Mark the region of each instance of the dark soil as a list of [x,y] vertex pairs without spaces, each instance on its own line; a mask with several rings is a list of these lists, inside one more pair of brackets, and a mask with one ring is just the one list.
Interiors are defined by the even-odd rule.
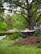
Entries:
[[17,44],[23,45],[27,45],[34,46],[40,44],[41,44],[41,37],[29,36],[31,37],[28,37],[24,39],[21,41],[14,41],[16,42],[12,44],[14,45],[19,45]]

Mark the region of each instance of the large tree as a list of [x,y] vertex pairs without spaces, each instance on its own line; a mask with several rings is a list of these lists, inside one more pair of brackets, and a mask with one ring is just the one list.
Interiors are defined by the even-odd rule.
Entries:
[[[34,26],[36,22],[39,21],[39,19],[41,18],[41,13],[39,13],[37,11],[41,3],[41,1],[40,0],[32,0],[30,1],[30,0],[4,0],[4,2],[9,2],[11,5],[10,7],[12,6],[15,6],[13,4],[15,4],[16,7],[18,6],[21,7],[22,10],[25,10],[21,12],[21,14],[26,20],[29,23],[29,28],[30,30],[34,30]],[[0,10],[3,10],[3,8],[2,8],[2,3],[3,1],[2,0],[0,0],[1,2],[0,2]],[[0,15],[1,17],[4,18],[2,15]],[[38,17],[34,17],[38,15]],[[29,1],[29,2],[28,1]],[[32,1],[32,2],[31,1]],[[31,2],[31,3],[30,3]],[[39,17],[40,16],[40,17]]]

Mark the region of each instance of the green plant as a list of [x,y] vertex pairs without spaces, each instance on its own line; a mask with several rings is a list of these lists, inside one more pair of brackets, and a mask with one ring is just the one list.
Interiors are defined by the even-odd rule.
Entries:
[[34,34],[35,36],[40,37],[41,37],[41,31],[40,30],[36,30]]
[[17,38],[21,37],[21,34],[17,33],[14,34],[9,36],[9,39],[14,40],[15,39],[19,39]]
[[15,29],[13,28],[20,30],[22,30],[29,27],[28,23],[23,16],[19,14],[14,14],[16,15],[11,16],[13,23],[13,27],[11,28]]
[[4,22],[0,22],[0,31],[2,31],[5,30],[3,31],[7,30],[7,24]]
[[37,47],[37,48],[41,48],[41,44],[40,43]]

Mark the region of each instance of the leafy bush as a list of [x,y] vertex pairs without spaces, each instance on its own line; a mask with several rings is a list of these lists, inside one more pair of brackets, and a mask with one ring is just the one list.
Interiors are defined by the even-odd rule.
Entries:
[[35,36],[40,37],[41,37],[41,31],[40,30],[36,30],[34,34]]
[[9,39],[14,40],[14,39],[18,39],[19,38],[20,40],[21,34],[17,33],[14,34],[9,36]]
[[29,27],[28,23],[25,18],[21,15],[20,14],[16,14],[16,15],[11,16],[13,23],[13,27],[11,28],[15,29],[13,28],[20,30],[24,29]]
[[2,31],[5,30],[3,31],[7,30],[7,24],[4,22],[0,22],[0,31]]
[[37,47],[37,48],[41,48],[41,44],[40,43]]

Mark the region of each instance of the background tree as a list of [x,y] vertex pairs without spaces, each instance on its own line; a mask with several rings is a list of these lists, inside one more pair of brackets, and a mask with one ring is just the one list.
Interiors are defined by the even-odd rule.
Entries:
[[[31,4],[28,4],[28,0],[24,1],[26,0],[4,0],[4,1],[5,2],[9,2],[10,3],[10,7],[15,6],[13,5],[14,3],[16,8],[17,6],[21,7],[21,14],[25,19],[29,25],[29,29],[32,30],[34,29],[34,25],[37,23],[35,22],[39,23],[39,20],[41,24],[41,12],[37,12],[37,10],[39,10],[40,5],[41,7],[41,1],[39,0],[33,0]],[[0,1],[1,6],[0,4],[0,10],[4,10],[2,6],[2,3],[3,1],[1,0]],[[1,13],[0,16],[4,19],[5,19]],[[7,21],[5,20],[7,23],[8,21],[11,22],[12,25],[12,22],[8,20]],[[16,10],[15,13],[16,15]],[[8,16],[8,18],[9,18],[9,17]]]

